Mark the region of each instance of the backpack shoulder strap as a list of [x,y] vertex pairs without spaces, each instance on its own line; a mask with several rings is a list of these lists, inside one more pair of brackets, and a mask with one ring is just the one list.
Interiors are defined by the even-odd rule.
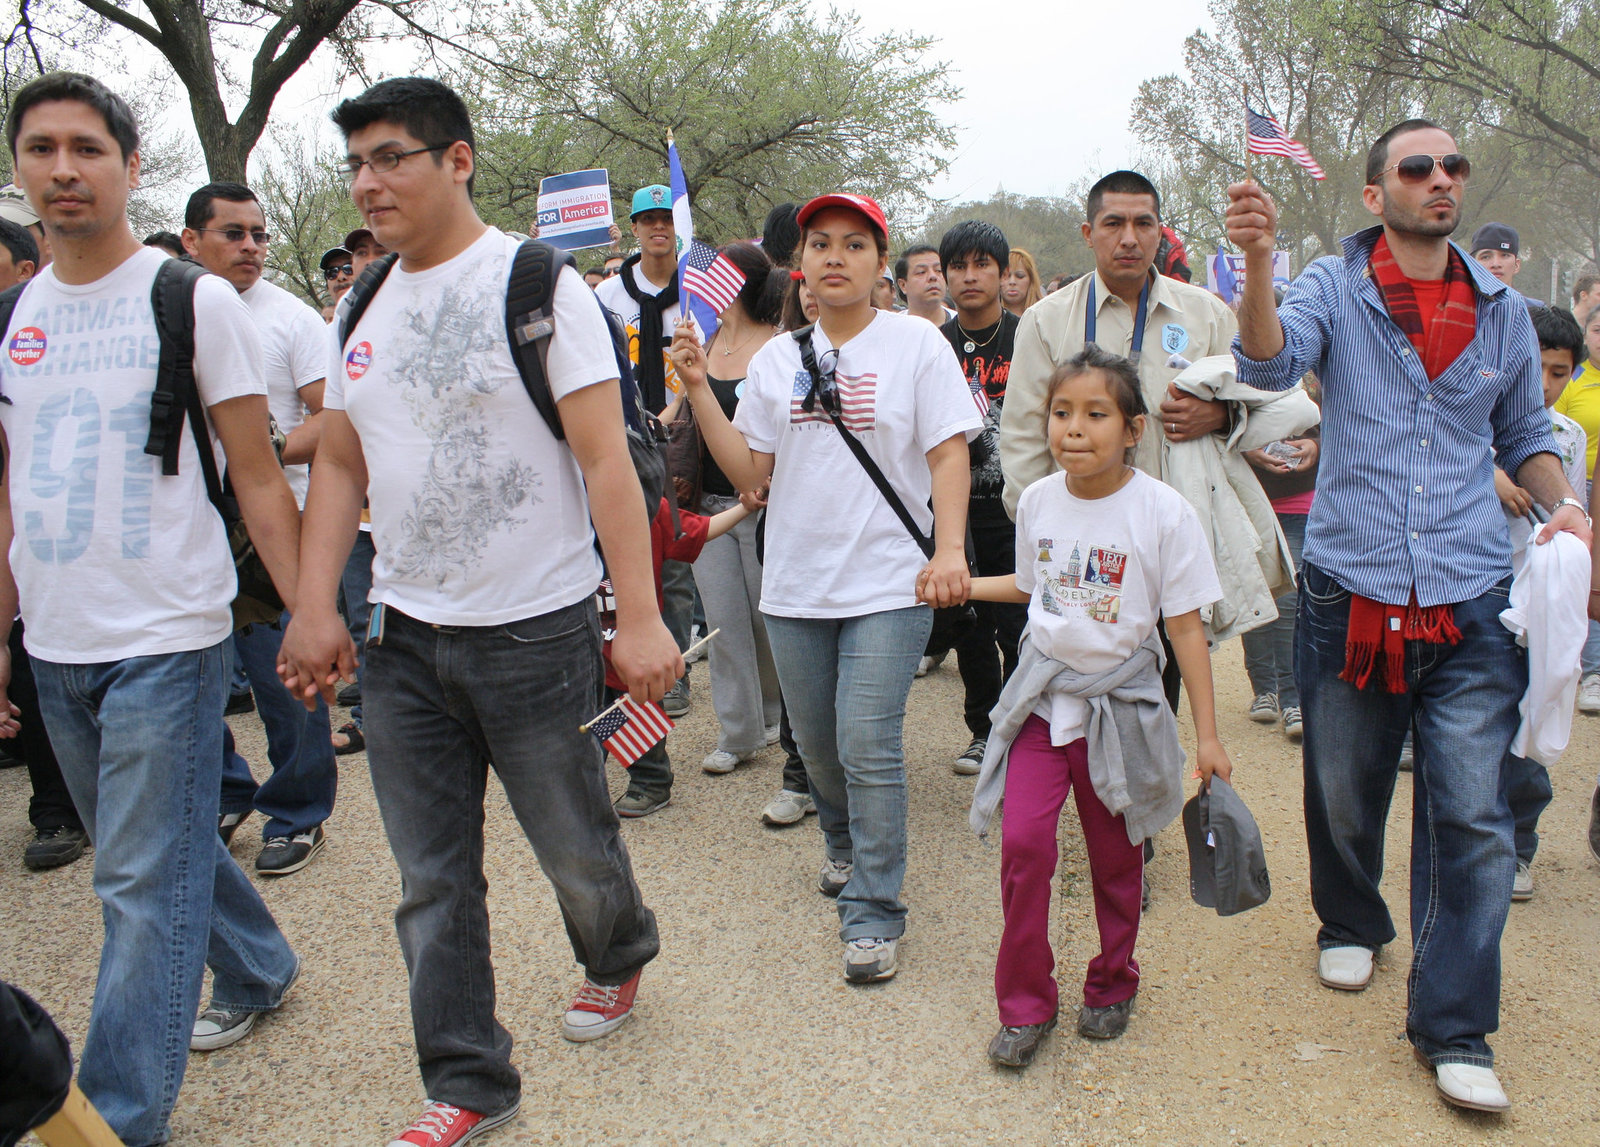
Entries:
[[161,458],[162,474],[177,475],[183,421],[192,406],[199,406],[194,377],[194,294],[196,282],[207,273],[203,267],[186,259],[166,259],[157,270],[151,292],[151,304],[160,347],[157,376],[152,398],[149,430],[144,452]]
[[558,441],[565,438],[548,380],[548,343],[555,330],[553,299],[556,281],[563,267],[576,265],[572,255],[539,240],[529,239],[520,245],[515,256],[507,286],[506,305],[506,327],[512,355],[530,398]]
[[351,287],[342,303],[339,332],[341,349],[400,256],[392,251],[370,263]]
[[27,280],[16,284],[0,293],[0,339],[9,331],[15,308],[27,285]]

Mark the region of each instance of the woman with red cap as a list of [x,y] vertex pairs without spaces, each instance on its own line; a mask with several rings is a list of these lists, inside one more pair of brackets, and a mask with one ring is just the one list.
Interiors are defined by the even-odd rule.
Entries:
[[981,416],[949,344],[930,323],[872,307],[872,291],[887,264],[887,226],[879,204],[863,196],[836,194],[813,199],[797,215],[803,234],[797,263],[819,307],[817,323],[772,339],[753,357],[735,419],[728,421],[707,384],[705,355],[691,327],[679,325],[671,352],[711,452],[724,472],[742,491],[770,485],[761,607],[783,692],[826,840],[819,890],[838,899],[846,979],[859,984],[894,976],[906,910],[900,899],[906,857],[906,792],[901,736],[906,700],[933,618],[916,597],[917,576],[927,570],[930,602],[944,607],[965,600],[969,582],[963,544],[970,477],[966,440],[981,427]]

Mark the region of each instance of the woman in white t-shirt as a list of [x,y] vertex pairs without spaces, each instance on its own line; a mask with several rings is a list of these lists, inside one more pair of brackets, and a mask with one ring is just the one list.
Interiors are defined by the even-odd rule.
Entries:
[[[906,790],[901,738],[906,698],[933,618],[914,592],[920,572],[932,604],[943,606],[965,599],[969,582],[963,548],[969,469],[966,438],[981,427],[981,417],[948,343],[930,323],[871,307],[871,293],[888,260],[884,213],[871,198],[829,194],[810,201],[797,215],[802,231],[799,267],[820,308],[816,326],[774,338],[753,357],[734,421],[730,424],[706,381],[706,358],[691,328],[679,326],[671,353],[707,443],[723,472],[744,492],[770,484],[761,606],[779,678],[827,844],[819,890],[838,899],[847,980],[860,983],[892,977],[906,910],[900,899],[906,852]],[[874,461],[923,538],[915,539],[838,430],[835,417]],[[801,344],[809,345],[816,371],[806,368]]]

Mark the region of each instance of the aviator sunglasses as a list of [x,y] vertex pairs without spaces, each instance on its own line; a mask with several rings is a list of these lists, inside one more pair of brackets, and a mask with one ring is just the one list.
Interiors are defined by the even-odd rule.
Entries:
[[1432,176],[1436,163],[1452,181],[1464,184],[1470,176],[1471,166],[1468,158],[1459,152],[1436,156],[1427,154],[1410,155],[1384,169],[1379,174],[1380,178],[1389,171],[1395,171],[1403,184],[1418,184]]

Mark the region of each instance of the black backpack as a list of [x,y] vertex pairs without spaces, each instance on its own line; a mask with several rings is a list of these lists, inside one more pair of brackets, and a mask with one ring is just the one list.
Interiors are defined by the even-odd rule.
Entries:
[[[188,417],[200,459],[208,497],[224,522],[238,578],[238,594],[232,604],[235,628],[278,621],[285,606],[250,539],[227,475],[218,475],[207,420],[194,377],[194,285],[208,271],[187,259],[167,259],[158,267],[150,295],[161,350],[144,453],[161,457],[163,476],[177,476],[183,424]],[[21,283],[0,294],[0,333],[9,331],[13,313],[27,284]]]
[[[575,266],[573,255],[538,240],[523,240],[515,256],[507,286],[505,323],[512,356],[530,399],[557,440],[564,440],[564,432],[547,376],[549,341],[555,330],[552,303],[556,280],[564,266]],[[655,519],[667,486],[666,435],[658,420],[646,410],[632,372],[626,333],[617,317],[595,298],[610,331],[622,395],[622,407],[630,455],[642,489],[648,521]],[[392,252],[371,263],[351,287],[341,307],[339,334],[341,350],[399,257]],[[679,533],[675,499],[671,499],[674,533]]]

